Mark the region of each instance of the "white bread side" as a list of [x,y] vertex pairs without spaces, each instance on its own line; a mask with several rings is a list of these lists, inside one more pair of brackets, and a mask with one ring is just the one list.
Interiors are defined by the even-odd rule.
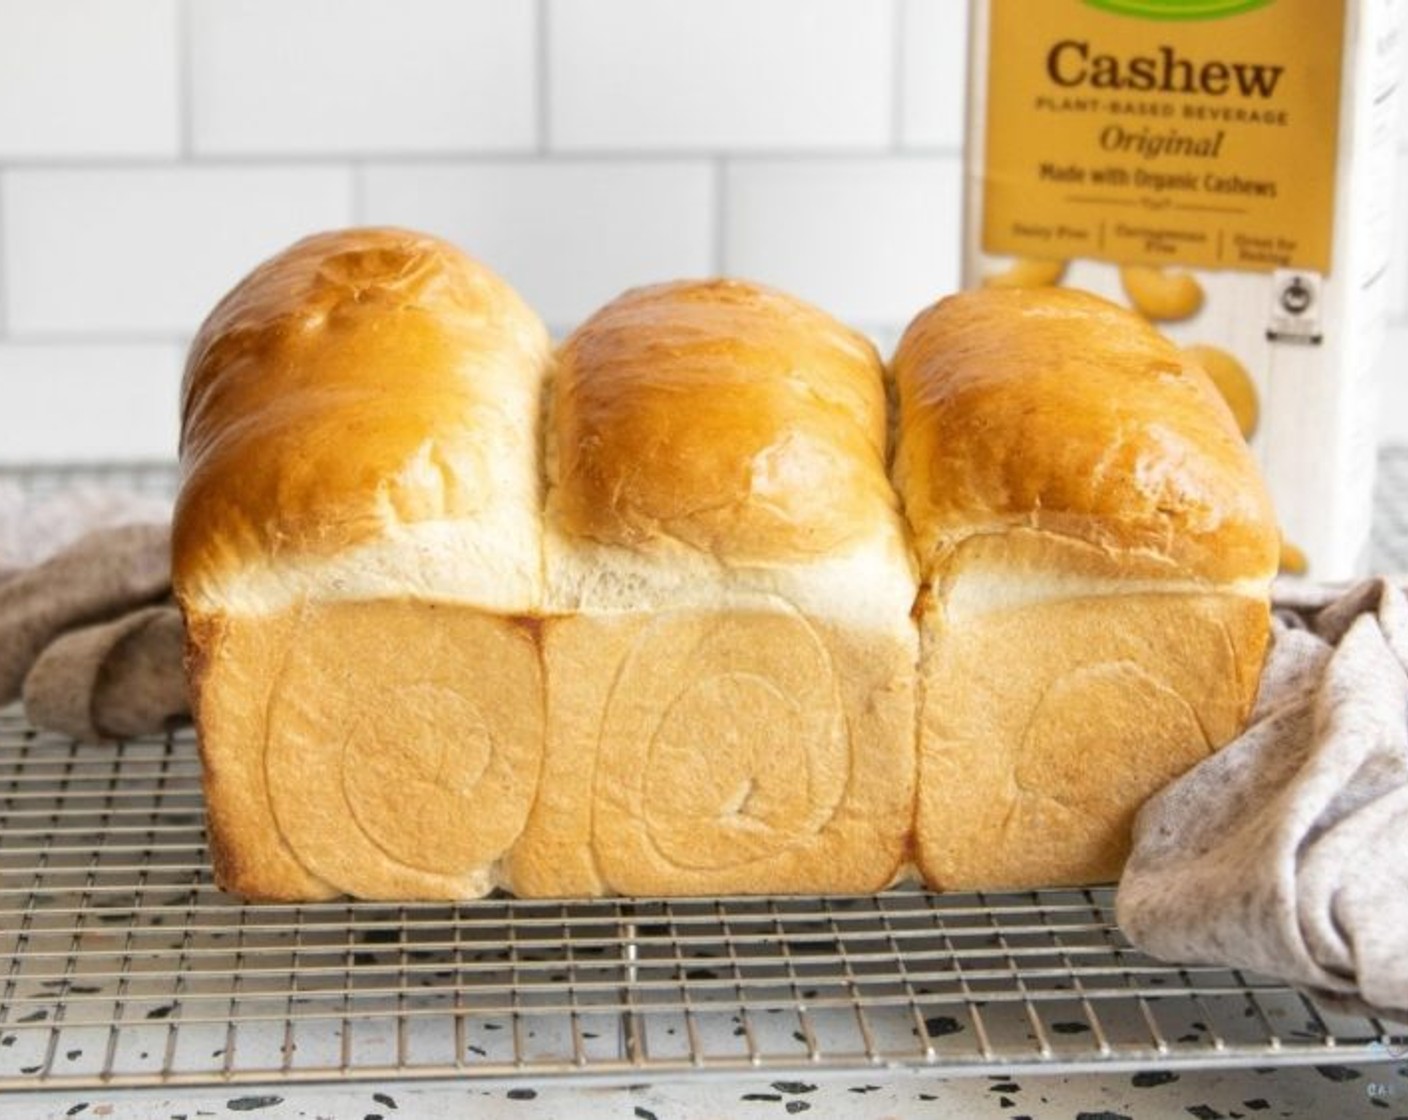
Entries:
[[769,290],[734,280],[663,285],[628,293],[590,319],[559,351],[550,403],[546,535],[548,735],[540,797],[505,870],[511,889],[529,895],[680,894],[873,890],[892,881],[904,859],[912,808],[914,627],[908,616],[917,585],[896,502],[884,476],[885,409],[881,365],[869,344],[811,307]]
[[901,434],[894,467],[921,565],[916,857],[924,881],[938,889],[1026,887],[1101,882],[1117,877],[1128,850],[1133,814],[1149,795],[1236,735],[1251,709],[1269,632],[1269,586],[1279,542],[1269,500],[1233,419],[1207,378],[1142,319],[1078,291],[986,291],[949,298],[920,314],[905,334],[894,360]]
[[1119,563],[1088,544],[1022,529],[970,539],[953,552],[934,593],[921,609],[919,768],[915,841],[918,867],[926,883],[936,889],[997,889],[1108,882],[1117,879],[1128,853],[1134,814],[1148,797],[1236,736],[1250,711],[1266,646],[1269,623],[1265,584],[1249,580],[1218,586],[1191,580],[1124,578]]
[[541,396],[550,350],[542,322],[503,281],[447,244],[406,230],[368,229],[325,234],[302,241],[249,274],[210,314],[192,348],[183,390],[182,487],[175,518],[173,580],[188,632],[188,673],[202,756],[216,882],[226,889],[262,898],[463,898],[490,890],[496,863],[523,827],[536,787],[542,750],[544,698],[532,613],[542,604],[542,488],[538,462]]

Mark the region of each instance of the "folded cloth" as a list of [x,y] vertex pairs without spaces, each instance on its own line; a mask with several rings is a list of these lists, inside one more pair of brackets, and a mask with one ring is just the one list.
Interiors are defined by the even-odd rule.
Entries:
[[1273,641],[1250,725],[1244,734],[1149,800],[1136,818],[1133,850],[1116,893],[1117,920],[1134,945],[1159,958],[1248,968],[1283,979],[1329,1005],[1408,1022],[1408,606],[1403,593],[1389,580],[1373,580],[1330,595],[1300,590],[1293,602],[1279,601]]
[[88,743],[158,732],[189,712],[183,665],[184,631],[181,615],[175,607],[163,605],[128,613],[116,621],[73,631],[59,638],[43,652],[23,683],[26,715],[37,726],[66,734]]
[[129,610],[154,603],[170,591],[170,530],[166,524],[125,526],[93,531],[48,560],[0,582],[0,707],[20,697],[23,682],[33,664],[50,642],[67,630],[120,616]]

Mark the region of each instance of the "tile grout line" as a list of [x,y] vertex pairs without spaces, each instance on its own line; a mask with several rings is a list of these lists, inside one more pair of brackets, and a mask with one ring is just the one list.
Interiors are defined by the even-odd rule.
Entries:
[[549,72],[550,43],[549,38],[549,13],[548,0],[536,0],[537,25],[535,31],[535,91],[536,95],[535,118],[537,152],[541,157],[550,151],[550,108],[551,86]]
[[732,162],[768,162],[791,163],[888,160],[910,162],[961,158],[961,147],[946,145],[891,150],[887,148],[723,149],[717,148],[560,150],[543,153],[521,148],[408,151],[351,150],[325,153],[259,153],[204,155],[193,154],[191,158],[140,156],[127,157],[105,156],[8,160],[7,166],[28,171],[79,172],[197,168],[230,170],[272,168],[291,169],[345,167],[352,158],[369,163],[447,165],[515,164],[519,165],[705,163],[725,152]]
[[192,60],[191,17],[188,0],[175,0],[175,32],[178,133],[178,160],[183,163],[190,161],[194,153],[193,97],[194,87]]

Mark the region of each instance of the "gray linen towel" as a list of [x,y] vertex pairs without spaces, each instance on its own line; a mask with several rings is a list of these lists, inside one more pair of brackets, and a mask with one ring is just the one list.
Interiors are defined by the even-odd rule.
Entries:
[[130,525],[93,531],[51,558],[0,583],[0,707],[20,697],[23,682],[37,658],[52,641],[67,630],[118,617],[135,608],[150,605],[170,592],[170,530],[166,524]]
[[1147,801],[1136,819],[1133,851],[1117,890],[1117,921],[1134,944],[1157,958],[1250,968],[1282,979],[1330,1005],[1408,1022],[1408,601],[1392,581],[1380,579],[1333,591],[1302,589],[1279,600],[1274,638],[1250,726],[1242,736]]
[[31,494],[12,482],[0,482],[0,707],[23,695],[27,717],[37,726],[91,742],[161,731],[189,712],[182,663],[184,637],[179,611],[161,602],[170,594],[170,501],[165,498],[83,483],[49,494]]
[[184,626],[178,609],[163,604],[129,613],[114,621],[65,633],[44,651],[24,681],[24,707],[29,720],[38,727],[67,734],[85,742],[97,742],[157,732],[190,712],[183,668]]

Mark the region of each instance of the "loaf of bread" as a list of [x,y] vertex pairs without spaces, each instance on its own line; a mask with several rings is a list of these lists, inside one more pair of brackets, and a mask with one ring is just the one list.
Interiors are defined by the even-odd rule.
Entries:
[[403,231],[363,230],[310,237],[254,271],[215,308],[193,343],[183,386],[182,483],[174,523],[173,583],[187,623],[192,698],[202,754],[209,826],[217,882],[234,892],[274,899],[471,897],[491,889],[493,867],[522,829],[535,794],[542,753],[544,694],[532,618],[542,601],[540,402],[551,349],[541,321],[504,282],[448,244]]
[[1268,497],[1235,421],[1207,376],[1143,319],[1095,297],[1068,290],[993,290],[950,297],[916,317],[893,359],[899,399],[899,441],[893,470],[910,526],[924,588],[916,612],[922,639],[915,851],[923,879],[937,889],[1103,882],[1117,877],[1127,852],[1133,815],[1146,797],[1236,734],[1251,710],[1269,632],[1268,590],[1280,548]]
[[173,582],[183,611],[217,882],[259,898],[466,899],[499,886],[528,897],[872,891],[917,872],[936,888],[1097,882],[1118,872],[1134,810],[1146,795],[1234,734],[1250,707],[1268,631],[1267,591],[1278,544],[1266,497],[1230,414],[1204,375],[1134,315],[1072,292],[992,291],[948,299],[912,323],[888,376],[872,345],[819,310],[777,291],[733,280],[678,282],[631,290],[589,318],[552,354],[542,323],[504,282],[448,244],[409,231],[368,229],[310,237],[254,271],[211,314],[193,345],[183,390],[182,485],[174,532]]
[[509,858],[509,888],[530,895],[868,891],[890,883],[905,859],[913,795],[913,667],[918,642],[909,615],[917,587],[896,499],[885,474],[886,404],[882,365],[871,343],[817,310],[774,290],[732,281],[672,283],[630,291],[585,322],[560,348],[550,398],[547,444],[545,665],[548,684],[548,737],[540,790],[527,830]]

